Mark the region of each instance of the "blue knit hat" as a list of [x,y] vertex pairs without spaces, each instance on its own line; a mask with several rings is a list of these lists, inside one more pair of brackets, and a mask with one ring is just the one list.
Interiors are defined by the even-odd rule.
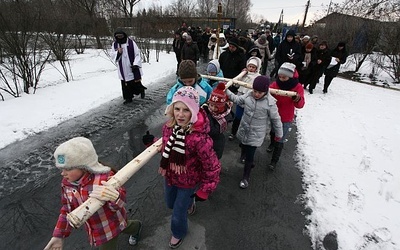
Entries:
[[210,63],[209,63],[207,67],[207,73],[217,73],[217,68],[214,64]]

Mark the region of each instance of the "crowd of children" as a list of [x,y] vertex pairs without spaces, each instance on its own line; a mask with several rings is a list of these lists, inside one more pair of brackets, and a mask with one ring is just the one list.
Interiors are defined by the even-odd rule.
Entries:
[[[196,212],[196,201],[205,201],[216,188],[220,180],[221,162],[226,142],[225,135],[231,125],[230,140],[238,139],[241,152],[239,161],[244,164],[243,174],[240,178],[239,187],[243,189],[249,188],[251,171],[255,166],[254,158],[257,148],[263,144],[269,131],[269,145],[266,152],[272,152],[270,163],[264,165],[272,171],[276,170],[287,137],[295,117],[295,110],[305,106],[304,89],[308,89],[311,95],[321,76],[325,74],[323,93],[327,93],[333,78],[337,75],[340,65],[346,61],[347,53],[345,43],[341,42],[330,52],[326,41],[318,42],[318,36],[310,37],[306,35],[299,39],[293,31],[288,31],[282,41],[279,33],[273,38],[271,32],[267,31],[253,39],[245,32],[241,32],[236,36],[229,33],[212,32],[210,28],[202,39],[207,39],[207,45],[199,47],[183,25],[175,34],[173,45],[177,60],[177,81],[167,94],[165,115],[169,118],[162,128],[162,144],[159,149],[161,157],[158,173],[164,177],[164,186],[166,206],[172,210],[170,248],[175,249],[181,245],[188,231],[188,216]],[[137,245],[142,229],[142,222],[138,220],[128,220],[124,206],[126,200],[124,187],[115,188],[106,182],[117,172],[99,163],[96,152],[90,140],[82,137],[76,137],[62,144],[55,150],[54,157],[63,177],[62,184],[62,208],[52,237],[45,249],[62,249],[64,239],[70,235],[72,227],[67,221],[67,214],[91,197],[102,201],[104,205],[85,222],[90,244],[101,249],[117,249],[117,240],[120,233],[129,234],[129,245]],[[208,76],[200,76],[196,66],[201,54],[208,62],[206,70]],[[246,74],[231,86],[226,85],[228,80],[244,72]],[[268,60],[275,59],[274,69],[268,75],[267,70]],[[151,144],[154,137],[148,134],[146,144]],[[225,77],[229,79],[225,81],[215,80]],[[270,78],[275,78],[272,84]]]

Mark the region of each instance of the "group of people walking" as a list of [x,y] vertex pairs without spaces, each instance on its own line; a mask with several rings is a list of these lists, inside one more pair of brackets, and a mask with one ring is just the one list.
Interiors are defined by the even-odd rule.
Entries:
[[323,93],[326,94],[331,83],[334,77],[336,77],[339,71],[340,65],[345,64],[348,54],[345,43],[340,41],[332,51],[328,47],[328,43],[325,39],[318,44],[318,36],[314,35],[311,39],[307,34],[302,37],[297,37],[294,31],[289,30],[286,34],[285,39],[281,42],[277,48],[275,55],[276,68],[270,74],[271,77],[275,76],[277,68],[285,62],[289,62],[295,64],[299,74],[299,79],[304,88],[309,90],[309,93],[312,94],[322,75],[325,74],[323,89]]
[[[238,162],[244,165],[243,173],[238,182],[241,189],[249,188],[252,168],[256,167],[255,160],[256,149],[269,137],[269,145],[266,151],[272,153],[270,162],[264,166],[273,171],[277,169],[279,160],[295,116],[295,110],[303,108],[305,104],[304,89],[308,88],[312,95],[316,82],[325,72],[324,94],[326,93],[341,64],[345,62],[347,55],[345,44],[340,42],[333,51],[328,51],[327,42],[313,43],[308,36],[296,43],[294,31],[289,31],[281,43],[277,43],[269,32],[260,35],[254,42],[243,32],[236,36],[229,34],[210,34],[209,41],[207,76],[203,77],[198,73],[197,64],[200,54],[191,37],[183,27],[175,33],[173,45],[177,60],[177,81],[167,94],[165,114],[169,120],[162,127],[162,144],[159,148],[161,158],[158,172],[164,179],[164,194],[167,207],[172,210],[171,223],[171,237],[168,244],[171,249],[179,248],[188,232],[188,217],[196,212],[196,202],[205,201],[215,191],[220,180],[221,162],[226,142],[225,134],[229,134],[229,139],[239,147],[241,152]],[[115,188],[107,184],[107,180],[113,176],[116,171],[99,163],[96,152],[90,140],[83,137],[76,137],[60,145],[55,151],[56,167],[60,169],[62,176],[62,208],[52,237],[45,249],[62,249],[64,238],[68,237],[72,229],[67,220],[67,214],[79,206],[90,197],[101,200],[105,203],[85,224],[90,243],[103,249],[116,249],[119,233],[129,234],[129,245],[136,245],[140,238],[143,223],[138,220],[128,220],[124,206],[126,201],[124,187]],[[142,72],[139,48],[122,30],[114,33],[115,62],[118,66],[125,103],[131,102],[134,95],[140,95],[143,99],[145,87],[141,83]],[[266,71],[268,61],[275,57],[275,69],[268,75]],[[144,144],[149,145],[155,141],[154,136],[147,134],[144,138]],[[219,81],[216,77],[234,79],[239,81]],[[226,133],[231,122],[231,133]],[[228,87],[227,82],[235,82]]]

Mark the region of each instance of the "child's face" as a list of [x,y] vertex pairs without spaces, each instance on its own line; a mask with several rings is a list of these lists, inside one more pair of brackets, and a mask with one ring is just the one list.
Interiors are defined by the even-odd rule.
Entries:
[[221,108],[213,103],[209,102],[208,105],[210,112],[215,113],[213,114],[217,114],[221,113],[221,109],[220,111]]
[[72,182],[79,180],[83,175],[85,173],[84,170],[76,168],[72,168],[74,169],[63,169],[61,173],[61,174],[67,181]]
[[253,90],[253,97],[257,100],[263,97],[266,93],[267,92],[256,91],[258,90]]
[[181,80],[185,86],[193,86],[195,83],[195,78],[184,78],[186,79],[181,79]]
[[188,125],[191,118],[191,112],[187,105],[182,102],[178,101],[179,102],[174,103],[174,107],[173,111],[174,115],[174,118],[179,126],[184,126]]
[[208,72],[208,75],[212,76],[216,76],[217,74],[217,72]]
[[284,75],[279,74],[278,77],[280,81],[285,82],[283,81],[288,81],[289,79],[289,77]]
[[252,73],[256,72],[257,68],[254,64],[250,64],[246,66],[248,67],[247,68],[248,72],[254,72]]

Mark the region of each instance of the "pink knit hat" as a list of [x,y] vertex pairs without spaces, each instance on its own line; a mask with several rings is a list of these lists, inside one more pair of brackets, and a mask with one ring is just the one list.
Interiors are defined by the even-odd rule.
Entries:
[[188,107],[191,112],[191,118],[190,122],[194,124],[197,120],[197,115],[199,111],[200,106],[199,99],[199,95],[197,91],[197,90],[190,86],[184,86],[176,91],[173,97],[171,104],[167,106],[165,113],[165,115],[170,116],[168,117],[173,117],[173,109],[174,103],[178,102],[178,101],[182,102]]

